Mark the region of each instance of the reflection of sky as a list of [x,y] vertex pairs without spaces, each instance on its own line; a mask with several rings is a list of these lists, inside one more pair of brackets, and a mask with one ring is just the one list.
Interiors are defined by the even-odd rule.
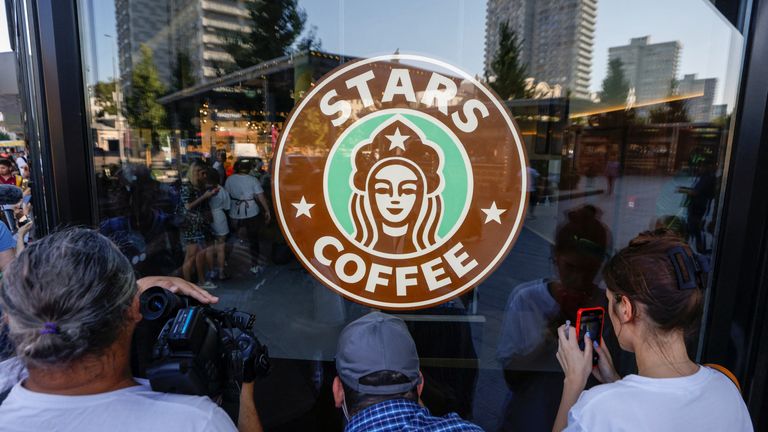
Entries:
[[[480,0],[389,0],[385,2],[338,0],[299,0],[300,5],[307,11],[309,25],[316,25],[325,51],[362,56],[391,53],[398,49],[405,52],[429,55],[452,63],[473,75],[483,73],[486,1]],[[606,74],[608,47],[628,44],[630,38],[651,35],[651,43],[679,40],[683,47],[678,75],[697,73],[699,78],[718,77],[716,103],[734,101],[737,83],[741,38],[707,0],[599,0],[591,88],[598,91]],[[98,76],[102,80],[112,76],[112,59],[114,42],[103,35],[115,33],[114,3],[109,0],[91,1],[96,25]],[[0,52],[9,50],[5,13],[0,5]]]
[[10,47],[9,36],[5,7],[5,1],[0,4],[0,52],[5,52],[10,51]]

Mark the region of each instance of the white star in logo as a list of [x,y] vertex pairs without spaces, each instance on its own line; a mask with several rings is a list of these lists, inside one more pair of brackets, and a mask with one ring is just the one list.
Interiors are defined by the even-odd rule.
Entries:
[[406,135],[402,135],[397,127],[394,135],[385,135],[391,142],[389,150],[391,151],[395,148],[399,148],[405,151],[405,146],[404,141],[410,137]]
[[501,224],[500,215],[506,211],[506,209],[499,209],[494,201],[490,207],[486,209],[481,209],[486,215],[485,224],[489,223],[490,221],[494,221]]
[[315,204],[309,203],[306,200],[303,195],[299,203],[291,203],[297,210],[295,218],[297,218],[302,215],[306,215],[307,217],[311,218],[310,209],[315,206]]

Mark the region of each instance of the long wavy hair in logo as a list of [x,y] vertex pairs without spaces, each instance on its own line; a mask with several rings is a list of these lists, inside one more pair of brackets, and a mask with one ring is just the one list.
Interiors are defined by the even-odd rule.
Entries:
[[437,232],[442,218],[443,206],[441,194],[444,184],[442,169],[443,153],[437,145],[427,140],[422,132],[401,117],[397,116],[382,126],[369,142],[357,146],[353,153],[352,192],[350,207],[354,230],[354,240],[362,245],[383,253],[406,253],[424,251],[439,241]]

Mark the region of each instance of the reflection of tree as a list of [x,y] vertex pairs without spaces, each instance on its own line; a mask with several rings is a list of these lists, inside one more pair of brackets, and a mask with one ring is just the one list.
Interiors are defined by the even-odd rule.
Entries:
[[95,115],[100,118],[109,115],[113,116],[117,114],[117,108],[114,97],[116,89],[116,84],[114,80],[109,82],[97,82],[94,86],[94,91],[95,105],[100,109]]
[[174,91],[176,91],[193,86],[196,82],[190,58],[186,51],[180,51],[177,55],[174,65],[172,79],[172,87]]
[[133,128],[149,129],[153,135],[156,130],[164,124],[166,117],[165,108],[156,101],[166,92],[165,88],[160,80],[157,69],[154,64],[152,50],[143,43],[140,48],[141,58],[132,71],[130,92],[126,98],[125,113],[129,123]]
[[306,13],[297,4],[297,0],[255,0],[246,3],[250,18],[252,27],[249,32],[229,31],[221,33],[225,40],[225,50],[233,57],[237,67],[244,68],[271,59],[285,55],[293,43],[303,30],[306,19]]
[[[687,110],[687,102],[683,99],[669,101],[663,105],[650,110],[649,115],[650,122],[654,124],[663,123],[686,123],[690,122]],[[670,87],[670,97],[676,94],[678,85],[677,80],[672,80]]]
[[609,60],[609,68],[605,79],[603,80],[601,94],[601,102],[608,104],[618,104],[623,103],[626,101],[629,91],[629,84],[624,74],[622,61],[617,58]]
[[322,49],[322,41],[317,35],[317,26],[312,26],[308,32],[296,45],[296,51],[302,51],[311,50],[318,51]]
[[509,30],[508,23],[505,22],[499,25],[499,30],[500,38],[498,50],[491,64],[491,69],[486,75],[486,79],[492,87],[502,99],[525,98],[530,97],[530,91],[528,90],[525,82],[527,65],[523,64],[520,59],[521,55],[522,41],[519,40],[515,32]]

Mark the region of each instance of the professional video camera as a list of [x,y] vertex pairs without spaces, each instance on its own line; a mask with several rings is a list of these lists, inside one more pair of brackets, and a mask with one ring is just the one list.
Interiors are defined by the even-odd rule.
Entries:
[[269,373],[270,363],[267,347],[261,344],[252,331],[255,319],[254,315],[234,309],[220,310],[204,305],[189,297],[176,295],[160,287],[152,287],[140,295],[140,306],[143,320],[137,327],[134,337],[133,356],[134,375],[149,379],[152,389],[156,391],[194,395],[206,395],[219,402],[236,423],[239,406],[240,383],[245,379],[249,381]]

